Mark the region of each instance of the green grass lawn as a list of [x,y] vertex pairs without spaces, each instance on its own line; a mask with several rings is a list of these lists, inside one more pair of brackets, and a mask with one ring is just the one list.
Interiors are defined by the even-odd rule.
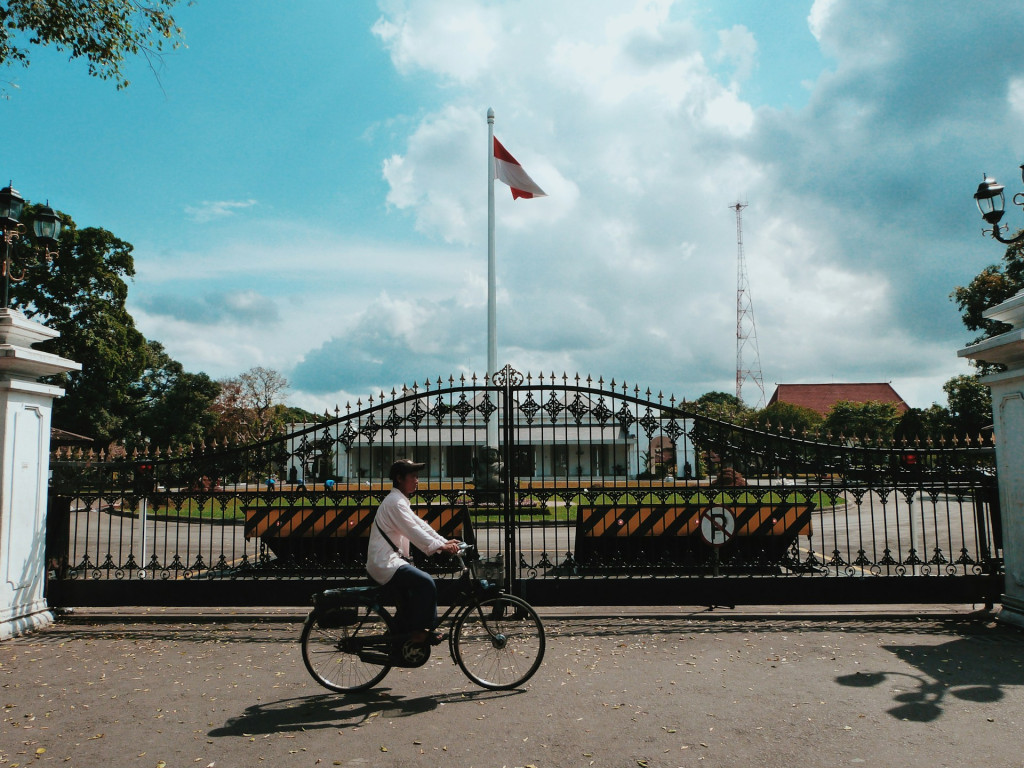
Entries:
[[[148,504],[147,514],[151,516],[220,522],[242,522],[245,518],[245,510],[276,507],[293,508],[302,507],[335,509],[343,507],[377,507],[377,496],[368,494],[364,497],[335,499],[316,494],[291,498],[260,493],[243,495],[185,496],[180,499],[180,507],[165,500],[155,499]],[[576,518],[576,507],[582,505],[648,506],[668,504],[724,505],[757,503],[757,496],[744,490],[733,495],[713,490],[692,494],[672,493],[662,498],[643,489],[614,495],[600,493],[592,501],[582,494],[578,494],[567,502],[562,498],[546,502],[532,495],[521,494],[515,512],[516,520],[524,521],[572,523]],[[800,504],[813,503],[816,509],[830,508],[833,502],[827,494],[820,492],[809,494],[800,490],[767,493],[760,501],[764,504]],[[469,506],[469,510],[474,522],[497,524],[504,520],[502,509],[494,506]],[[127,511],[138,514],[138,505]],[[434,505],[444,505],[444,500],[435,500]],[[414,504],[424,504],[423,499],[416,498]]]

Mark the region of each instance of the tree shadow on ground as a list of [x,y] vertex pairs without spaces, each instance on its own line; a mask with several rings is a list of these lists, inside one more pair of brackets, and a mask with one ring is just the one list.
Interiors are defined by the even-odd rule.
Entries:
[[873,687],[886,683],[893,687],[895,705],[887,711],[893,718],[919,722],[931,722],[941,717],[950,696],[960,701],[984,705],[999,702],[1005,697],[1007,686],[1024,686],[1024,635],[1001,633],[991,637],[976,636],[961,638],[935,646],[909,645],[882,646],[916,671],[901,670],[850,674],[835,678],[839,684],[851,687]]
[[432,711],[443,705],[478,702],[521,694],[524,691],[481,691],[450,693],[410,698],[380,690],[375,690],[353,694],[320,694],[313,696],[298,697],[250,705],[240,715],[228,719],[223,726],[210,730],[208,735],[212,737],[229,737],[324,729],[340,729],[358,727],[372,717],[379,716],[390,718],[410,717]]

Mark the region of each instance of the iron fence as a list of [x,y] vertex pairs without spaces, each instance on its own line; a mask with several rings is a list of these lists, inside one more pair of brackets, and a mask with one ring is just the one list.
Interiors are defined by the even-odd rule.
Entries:
[[[1002,590],[1002,548],[992,446],[981,444],[844,445],[739,426],[694,413],[688,404],[612,381],[521,374],[507,367],[490,381],[456,380],[429,382],[361,403],[321,423],[291,426],[288,434],[260,444],[119,457],[64,452],[53,457],[49,536],[50,604],[297,604],[322,585],[362,580],[369,525],[376,507],[391,488],[386,478],[391,461],[404,456],[426,463],[414,505],[439,531],[475,542],[492,576],[538,604],[709,604],[823,602],[993,602]],[[454,573],[452,561],[433,559],[422,564],[444,581]]]

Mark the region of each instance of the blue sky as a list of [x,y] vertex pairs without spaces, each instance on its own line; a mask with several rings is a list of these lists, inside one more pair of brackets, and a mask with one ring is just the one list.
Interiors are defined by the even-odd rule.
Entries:
[[191,370],[222,378],[262,364],[288,376],[291,402],[318,411],[406,383],[483,372],[486,364],[486,109],[497,111],[496,134],[550,197],[513,202],[506,188],[497,188],[499,361],[524,370],[603,376],[687,398],[736,387],[736,234],[731,202],[745,199],[744,242],[766,396],[776,383],[890,381],[913,406],[943,401],[942,382],[968,369],[955,353],[970,340],[948,295],[1003,252],[986,238],[970,195],[986,171],[1015,191],[1024,145],[1024,53],[1017,42],[1024,7],[992,2],[843,0],[588,2],[468,0],[295,1],[198,0],[176,12],[188,46],[162,56],[154,76],[143,59],[129,64],[130,88],[119,92],[55,50],[39,51],[28,69],[8,68],[3,124],[16,139],[0,170],[27,199],[48,200],[83,226],[103,226],[134,245],[137,269],[128,304],[141,330]]

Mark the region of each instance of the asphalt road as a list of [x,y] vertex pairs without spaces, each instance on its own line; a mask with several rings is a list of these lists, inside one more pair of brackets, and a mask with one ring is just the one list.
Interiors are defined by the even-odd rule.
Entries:
[[549,645],[543,666],[523,690],[490,693],[467,682],[441,646],[424,668],[392,671],[379,688],[365,695],[337,695],[320,688],[304,671],[297,642],[301,616],[286,608],[244,613],[225,609],[201,615],[171,610],[78,613],[38,633],[0,642],[0,766],[140,766],[147,768],[274,766],[495,766],[660,768],[664,766],[959,766],[966,761],[995,766],[1024,765],[1024,633],[964,606],[900,606],[881,613],[875,608],[749,610],[692,613],[679,609],[544,610]]

